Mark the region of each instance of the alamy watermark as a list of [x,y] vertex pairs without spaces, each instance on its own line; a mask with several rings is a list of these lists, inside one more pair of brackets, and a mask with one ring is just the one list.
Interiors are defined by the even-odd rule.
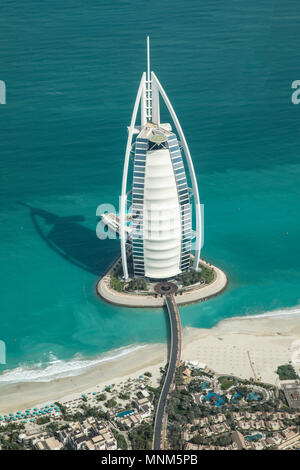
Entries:
[[4,341],[0,340],[0,364],[6,364],[6,346]]
[[4,81],[2,80],[0,80],[0,104],[6,104],[6,85]]
[[[195,249],[196,245],[195,237],[191,227],[192,223],[191,206],[189,203],[183,206],[168,207],[168,206],[158,208],[158,204],[147,204],[147,207],[141,208],[137,208],[129,207],[125,215],[124,226],[124,231],[120,230],[121,224],[121,219],[120,212],[111,204],[107,204],[103,203],[98,206],[95,215],[102,218],[97,225],[96,230],[97,237],[102,240],[122,238],[141,239],[146,235],[147,240],[158,240],[165,241],[177,238],[179,233],[183,237],[191,240],[191,249]],[[199,229],[201,232],[201,248],[203,247],[204,241],[204,205],[200,203],[201,223]],[[120,208],[121,206],[121,196],[120,198]]]
[[292,93],[291,98],[292,103],[297,105],[298,104],[300,103],[300,80],[294,80],[292,83],[291,88],[296,90]]

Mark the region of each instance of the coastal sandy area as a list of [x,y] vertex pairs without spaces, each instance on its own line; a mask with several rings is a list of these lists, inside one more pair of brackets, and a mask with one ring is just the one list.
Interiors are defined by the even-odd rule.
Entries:
[[[182,360],[197,360],[205,364],[211,369],[220,374],[234,374],[242,378],[255,377],[266,383],[277,384],[278,380],[275,372],[278,365],[285,364],[290,361],[300,339],[300,315],[266,316],[257,316],[224,320],[211,329],[184,328],[183,337]],[[46,382],[26,382],[0,386],[0,414],[21,410],[55,401],[65,402],[78,397],[83,393],[101,391],[106,385],[123,383],[128,377],[135,378],[147,371],[152,373],[152,384],[156,387],[160,375],[159,368],[165,364],[167,359],[167,344],[148,344],[142,348],[113,360],[101,363],[76,376],[63,378]]]

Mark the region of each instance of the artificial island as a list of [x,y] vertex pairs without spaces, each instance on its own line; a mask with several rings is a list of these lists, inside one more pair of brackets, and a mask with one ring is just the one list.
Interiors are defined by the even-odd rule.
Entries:
[[[180,124],[168,97],[154,72],[150,72],[149,38],[147,38],[147,72],[143,72],[136,98],[128,132],[128,137],[125,156],[119,214],[109,213],[102,214],[102,223],[119,236],[121,247],[121,256],[114,261],[97,285],[97,293],[108,302],[129,307],[162,307],[165,303],[164,295],[173,294],[176,298],[176,303],[181,305],[202,301],[219,293],[224,290],[228,282],[225,273],[200,257],[203,240],[203,221],[197,181],[189,148]],[[162,123],[160,113],[160,99],[162,99],[170,114],[175,130],[170,123]],[[137,116],[140,108],[140,125],[137,125]],[[195,220],[195,229],[191,226]]]

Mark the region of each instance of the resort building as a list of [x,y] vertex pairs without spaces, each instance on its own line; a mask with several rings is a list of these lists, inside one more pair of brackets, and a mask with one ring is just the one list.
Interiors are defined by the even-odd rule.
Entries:
[[38,440],[36,443],[35,448],[38,450],[61,450],[63,446],[63,444],[54,437],[47,437],[49,438]]
[[[201,213],[197,182],[189,149],[179,121],[169,100],[154,72],[150,72],[149,39],[147,37],[147,72],[143,73],[139,87],[128,132],[128,138],[125,156],[122,185],[120,213],[118,218],[121,247],[122,263],[124,278],[128,280],[130,264],[130,275],[136,277],[146,277],[152,279],[168,279],[190,269],[192,241],[195,237],[195,251],[192,268],[198,269],[201,245]],[[170,123],[160,123],[160,98],[164,101],[172,119],[175,130]],[[140,125],[136,124],[139,107],[140,109]],[[196,220],[196,229],[192,229],[192,218]],[[133,163],[130,168],[131,159]]]
[[281,387],[285,395],[285,397],[287,401],[290,408],[300,409],[300,381],[298,380],[284,380],[286,381],[281,381]]

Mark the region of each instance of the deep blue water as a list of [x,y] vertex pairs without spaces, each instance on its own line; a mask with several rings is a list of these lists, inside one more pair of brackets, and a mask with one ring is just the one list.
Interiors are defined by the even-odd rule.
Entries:
[[119,254],[117,241],[99,241],[96,237],[96,209],[99,203],[118,204],[126,139],[126,134],[140,77],[146,66],[145,41],[147,33],[151,35],[151,65],[169,95],[188,140],[198,179],[201,201],[205,206],[205,243],[202,256],[226,271],[231,282],[225,293],[205,303],[181,308],[183,326],[211,327],[224,318],[286,308],[299,304],[300,259],[299,241],[300,237],[299,209],[300,195],[299,135],[300,107],[291,103],[291,82],[300,78],[300,15],[298,2],[289,0],[277,2],[269,0],[237,1],[203,0],[162,2],[114,1],[73,1],[21,2],[2,0],[0,10],[0,77],[7,85],[7,105],[0,105],[0,221],[1,225],[0,248],[1,281],[0,288],[0,337],[7,345],[7,363],[0,371],[57,359],[70,360],[75,356],[93,358],[114,349],[138,343],[166,341],[167,325],[162,311],[117,308],[103,302],[95,295],[95,283],[112,258]]

